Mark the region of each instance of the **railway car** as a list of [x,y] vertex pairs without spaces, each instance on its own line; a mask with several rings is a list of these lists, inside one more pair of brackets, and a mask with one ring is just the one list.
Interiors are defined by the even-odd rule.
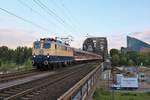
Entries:
[[56,68],[60,66],[64,66],[72,63],[83,62],[87,61],[98,60],[102,59],[103,58],[99,55],[84,51],[70,47],[69,44],[65,43],[62,42],[62,41],[51,38],[43,38],[43,39],[38,40],[33,43],[32,56],[32,60],[33,66],[37,68],[38,69],[43,69],[47,70],[48,69],[52,69]]
[[73,57],[74,55],[74,60],[77,61],[82,62],[80,61],[85,62],[90,61],[101,60],[102,59],[101,55],[96,54],[89,52],[78,49],[74,49],[74,51],[73,49],[74,53]]

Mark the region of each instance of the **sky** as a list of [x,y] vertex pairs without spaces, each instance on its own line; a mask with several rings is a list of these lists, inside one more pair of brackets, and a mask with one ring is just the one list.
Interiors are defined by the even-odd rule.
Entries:
[[[150,6],[150,0],[1,0],[0,3],[0,46],[5,45],[11,48],[15,48],[18,46],[32,46],[33,42],[38,39],[45,37],[52,37],[56,36],[59,37],[63,37],[72,36],[74,41],[70,43],[72,47],[81,48],[83,42],[86,38],[91,36],[94,37],[107,37],[108,41],[108,49],[114,48],[118,49],[123,46],[126,46],[126,36],[128,35],[142,40],[150,44]],[[6,10],[13,14],[17,15],[17,17],[13,15],[6,13]],[[22,19],[16,18],[19,16],[25,20],[24,22]]]

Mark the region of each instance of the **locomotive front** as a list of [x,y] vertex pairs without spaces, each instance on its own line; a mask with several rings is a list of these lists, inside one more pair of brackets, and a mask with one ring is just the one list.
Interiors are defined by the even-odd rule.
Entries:
[[43,39],[44,40],[41,39],[40,41],[36,41],[33,43],[32,56],[32,60],[33,66],[38,66],[36,67],[44,65],[48,65],[49,55],[48,51],[51,47],[51,41],[46,41]]

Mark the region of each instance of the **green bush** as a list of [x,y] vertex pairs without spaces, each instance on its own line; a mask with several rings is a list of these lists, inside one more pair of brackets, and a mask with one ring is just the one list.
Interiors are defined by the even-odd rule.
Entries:
[[31,70],[32,68],[32,62],[29,58],[24,64],[24,69],[27,70]]
[[14,63],[1,63],[0,71],[5,72],[15,70],[16,66],[16,64]]
[[[94,100],[105,100],[109,100],[110,98],[111,93],[109,91],[102,88],[97,88],[93,95]],[[100,99],[100,98],[101,98],[102,99]]]
[[[130,93],[126,93],[114,92],[114,100],[149,100],[150,96],[150,92],[144,93],[133,93],[135,92]],[[93,96],[93,100],[111,100],[113,96],[111,92],[110,91],[103,88],[97,88],[94,93]]]
[[102,95],[109,96],[110,95],[110,91],[107,90],[103,88],[100,88],[101,94]]
[[99,89],[96,89],[96,90],[93,95],[94,100],[98,100],[100,97]]
[[25,63],[21,65],[20,63],[19,65],[12,62],[9,62],[1,63],[0,70],[0,72],[6,73],[7,72],[22,71],[25,70],[31,70],[32,68],[32,62],[29,58]]

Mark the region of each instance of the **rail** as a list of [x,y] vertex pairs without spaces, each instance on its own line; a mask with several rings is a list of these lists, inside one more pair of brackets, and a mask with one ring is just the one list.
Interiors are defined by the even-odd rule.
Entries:
[[96,82],[96,81],[98,77],[99,75],[100,77],[100,72],[102,71],[101,69],[101,65],[98,66],[87,75],[77,83],[71,88],[58,98],[57,100],[84,100],[89,92],[92,88]]
[[[54,75],[48,76],[38,80],[32,81],[26,83],[13,86],[9,88],[3,89],[0,92],[0,100],[2,99],[7,100],[18,100],[24,98],[28,99],[32,99],[37,100],[37,98],[41,98],[41,100],[46,97],[49,98],[55,98],[57,99],[60,95],[66,91],[71,87],[78,81],[84,77],[88,73],[95,69],[95,68],[97,65],[97,64],[93,66],[93,64],[89,63],[91,64],[82,64],[82,65],[67,69],[64,70],[59,72]],[[54,88],[54,90],[51,88],[58,87],[65,87],[65,84],[57,84],[58,82],[60,83],[64,82],[68,83],[67,82],[72,79],[77,81],[73,81],[66,86],[67,88],[61,89],[61,91],[60,92],[59,88],[55,90]],[[49,94],[56,92],[54,91],[58,91],[57,94],[58,95],[53,95],[41,94],[43,93],[51,93]],[[37,94],[40,93],[38,96],[40,97],[37,97]],[[69,87],[67,87],[68,85]]]
[[39,73],[43,73],[45,72],[41,72],[36,70],[31,70],[27,71],[22,71],[14,73],[12,73],[4,74],[0,75],[0,83],[2,83],[14,80],[21,78],[28,77],[34,75],[41,74]]

